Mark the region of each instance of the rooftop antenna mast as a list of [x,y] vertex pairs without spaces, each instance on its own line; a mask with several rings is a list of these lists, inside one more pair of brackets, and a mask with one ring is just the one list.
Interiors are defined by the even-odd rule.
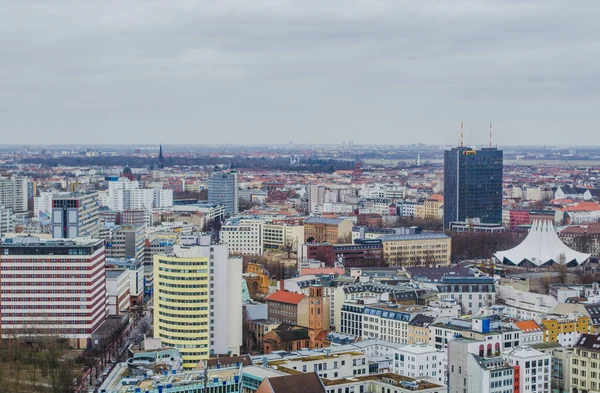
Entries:
[[490,126],[489,139],[489,146],[491,149],[492,145],[492,124],[491,122],[489,128]]
[[463,131],[464,125],[461,121],[461,125],[460,128],[461,126],[460,139],[460,147],[463,147]]

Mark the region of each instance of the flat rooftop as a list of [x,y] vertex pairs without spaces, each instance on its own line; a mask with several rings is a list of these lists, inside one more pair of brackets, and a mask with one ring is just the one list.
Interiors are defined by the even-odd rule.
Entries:
[[388,241],[417,240],[421,240],[444,239],[450,239],[450,237],[442,233],[421,233],[417,234],[395,235],[385,235],[378,238],[384,242]]
[[0,245],[1,247],[5,248],[40,247],[38,246],[51,247],[80,246],[94,246],[105,241],[101,239],[95,239],[87,237],[81,237],[69,239],[46,239],[35,236],[16,236],[16,237],[4,239]]
[[[345,379],[331,380],[322,378],[323,383],[326,387],[362,381],[379,381],[384,383],[390,380],[392,380],[396,382],[400,388],[416,391],[437,388],[443,388],[443,386],[441,385],[422,380],[418,380],[405,376],[393,373],[385,373],[383,374],[360,376]],[[403,387],[403,383],[408,383],[406,382],[415,384],[416,388]]]
[[116,278],[120,276],[125,272],[128,272],[128,270],[124,269],[107,269],[106,272],[106,278]]

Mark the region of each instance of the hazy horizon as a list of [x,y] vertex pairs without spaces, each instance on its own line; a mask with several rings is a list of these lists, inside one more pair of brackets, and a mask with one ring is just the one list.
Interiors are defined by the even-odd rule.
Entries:
[[600,122],[597,60],[600,47],[600,34],[596,20],[600,3],[588,0],[577,2],[496,0],[414,1],[259,1],[250,3],[245,1],[54,1],[21,0],[2,4],[0,46],[2,53],[0,87],[1,136],[3,145],[170,145],[237,145],[338,144],[352,140],[357,145],[403,145],[421,142],[428,145],[456,145],[463,121],[466,144],[487,145],[490,122],[495,145],[576,147],[596,144],[594,127]]

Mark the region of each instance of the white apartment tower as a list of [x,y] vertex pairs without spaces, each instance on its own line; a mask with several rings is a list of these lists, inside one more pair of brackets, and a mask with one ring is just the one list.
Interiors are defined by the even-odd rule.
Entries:
[[11,209],[15,213],[27,212],[28,208],[27,178],[16,176],[0,176],[0,205]]

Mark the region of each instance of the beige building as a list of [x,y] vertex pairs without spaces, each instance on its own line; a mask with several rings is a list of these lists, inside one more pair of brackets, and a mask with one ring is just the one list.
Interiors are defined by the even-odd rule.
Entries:
[[600,335],[582,334],[575,345],[571,360],[570,372],[571,376],[571,382],[569,391],[576,393],[591,392],[598,391],[600,387]]
[[266,249],[278,249],[284,247],[291,246],[293,250],[297,249],[298,245],[304,243],[304,226],[300,225],[279,224],[273,223],[266,223],[262,225],[262,231],[263,247]]
[[352,236],[352,229],[353,223],[349,220],[345,220],[334,218],[310,217],[304,222],[304,238],[305,242],[324,243],[326,242],[334,244],[351,242]]
[[441,221],[443,218],[443,196],[439,194],[434,194],[425,200],[423,204],[415,205],[415,218],[423,220],[437,220]]
[[451,253],[451,238],[443,233],[421,233],[419,234],[397,235],[390,235],[379,237],[382,241],[383,251],[383,257],[388,263],[405,266],[449,266]]
[[429,344],[429,325],[434,322],[436,318],[423,314],[419,314],[408,323],[407,334],[408,344],[415,344],[420,343]]

